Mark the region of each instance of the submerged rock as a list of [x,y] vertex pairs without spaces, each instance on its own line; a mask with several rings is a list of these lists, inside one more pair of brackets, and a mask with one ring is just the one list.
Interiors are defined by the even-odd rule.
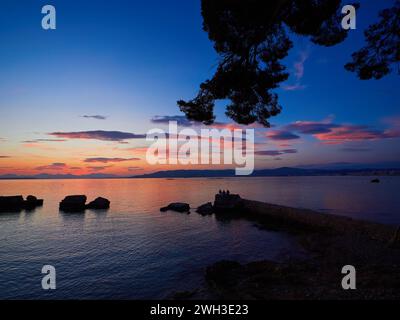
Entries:
[[110,206],[110,201],[107,199],[100,197],[99,197],[85,206],[87,207],[85,208],[90,209],[108,209]]
[[167,211],[174,211],[183,213],[186,212],[190,212],[190,205],[186,203],[172,203],[167,206],[160,209],[160,211],[164,212]]
[[214,208],[211,202],[209,202],[207,203],[202,205],[197,208],[196,212],[202,215],[209,215],[213,214],[214,210]]
[[69,196],[66,196],[60,203],[59,208],[61,211],[68,212],[81,212],[85,210],[86,206],[85,206],[87,198],[85,195],[73,195]]

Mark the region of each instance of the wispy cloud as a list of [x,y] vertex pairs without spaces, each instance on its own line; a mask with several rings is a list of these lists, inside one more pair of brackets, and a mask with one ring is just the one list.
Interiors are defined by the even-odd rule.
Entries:
[[68,132],[57,132],[49,133],[49,135],[55,136],[60,138],[71,139],[87,139],[107,141],[121,141],[131,139],[145,139],[147,135],[143,134],[136,134],[127,132],[115,131],[109,131],[98,130],[94,131],[90,131]]
[[296,91],[303,90],[307,87],[306,86],[299,83],[297,83],[293,85],[283,85],[282,88],[283,89],[286,91]]
[[53,164],[42,166],[36,167],[35,169],[40,171],[47,170],[57,170],[64,169],[68,166],[64,163],[51,163]]
[[283,141],[299,139],[301,137],[289,131],[281,130],[275,130],[273,131],[268,131],[266,134],[266,136],[270,139],[274,140]]
[[304,65],[309,56],[309,52],[307,51],[301,51],[300,54],[299,60],[294,63],[294,70],[295,70],[294,74],[296,78],[298,81],[302,79],[304,75]]
[[[151,119],[151,122],[155,124],[161,124],[168,125],[170,121],[177,121],[178,126],[187,127],[200,127],[204,126],[202,123],[188,120],[185,116],[176,115],[172,116],[156,116]],[[237,129],[254,128],[263,128],[263,126],[257,123],[252,124],[248,126],[240,125],[235,123],[215,122],[206,128],[224,129],[233,130]]]
[[85,167],[88,169],[92,171],[102,171],[108,168],[112,167],[112,165],[108,166],[91,166]]
[[341,151],[348,152],[356,152],[354,153],[361,152],[368,152],[372,150],[373,149],[367,148],[363,148],[349,147],[345,147],[347,148],[342,148]]
[[188,120],[185,116],[173,115],[175,116],[157,116],[159,115],[152,117],[151,122],[154,124],[169,124],[170,121],[176,121],[179,127],[180,126],[188,127],[193,126],[200,125],[200,123]]
[[285,149],[283,150],[265,150],[255,151],[255,155],[264,156],[277,156],[287,154],[294,154],[298,152],[298,150],[296,149]]
[[305,70],[305,66],[304,68],[305,63],[309,57],[309,51],[307,50],[303,50],[305,51],[301,51],[299,55],[299,59],[294,63],[293,68],[293,74],[296,80],[295,84],[287,84],[282,86],[282,89],[286,91],[293,91],[304,90],[306,87],[306,85],[302,84],[301,81],[304,76]]
[[107,118],[107,116],[99,115],[84,115],[81,117],[86,118],[100,120],[106,120]]
[[33,140],[27,140],[20,142],[23,143],[27,143],[31,144],[43,142],[64,142],[68,140],[62,139],[35,139]]
[[139,158],[112,158],[98,157],[96,158],[88,158],[84,160],[84,162],[89,163],[114,163],[131,161],[135,161],[142,160]]
[[137,166],[133,167],[129,167],[127,168],[129,172],[130,171],[136,171],[143,170],[143,168],[139,167],[135,167]]
[[311,135],[325,144],[340,144],[353,141],[363,141],[396,138],[400,138],[400,124],[395,121],[393,122],[391,127],[384,129],[379,129],[366,125],[343,124],[333,123],[333,118],[329,118],[322,121],[298,121],[285,126],[281,130],[277,130],[266,133],[271,138],[278,137],[277,141],[281,135],[290,137],[291,134],[296,135],[298,134]]

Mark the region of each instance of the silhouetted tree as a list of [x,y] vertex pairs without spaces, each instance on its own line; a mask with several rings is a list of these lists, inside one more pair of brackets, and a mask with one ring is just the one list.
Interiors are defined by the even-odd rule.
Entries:
[[[268,119],[280,113],[282,109],[278,102],[278,95],[271,91],[288,78],[285,66],[281,64],[281,60],[286,57],[293,45],[288,36],[289,32],[308,37],[315,44],[326,46],[331,46],[341,42],[346,38],[347,32],[341,27],[342,9],[341,0],[202,0],[203,28],[207,33],[221,59],[213,77],[200,85],[199,93],[193,100],[187,101],[179,100],[178,104],[189,120],[212,124],[215,119],[214,112],[215,100],[228,99],[231,103],[227,106],[226,115],[238,123],[247,125],[256,122],[268,127],[270,126]],[[360,63],[356,63],[353,68],[356,69]],[[367,65],[369,61],[361,59]],[[346,67],[351,70],[352,66]]]
[[379,15],[381,20],[377,23],[372,25],[365,31],[365,35],[367,46],[356,52],[352,55],[353,61],[345,65],[345,68],[350,71],[357,73],[360,79],[370,79],[372,78],[379,79],[391,72],[393,67],[397,65],[397,73],[400,74],[399,61],[400,63],[400,1],[396,0],[394,6],[391,8],[383,10]]

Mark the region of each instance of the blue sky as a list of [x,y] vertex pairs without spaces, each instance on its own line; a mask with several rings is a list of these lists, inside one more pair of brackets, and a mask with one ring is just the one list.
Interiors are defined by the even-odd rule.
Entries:
[[[218,60],[206,33],[202,31],[202,20],[199,0],[145,1],[36,1],[32,0],[16,1],[2,0],[0,16],[0,37],[2,44],[0,55],[0,134],[2,149],[0,153],[7,156],[0,165],[4,172],[13,170],[12,162],[21,165],[23,157],[38,165],[46,165],[48,161],[59,162],[72,150],[88,149],[84,141],[71,141],[66,148],[58,149],[50,142],[26,149],[23,142],[51,138],[47,133],[102,130],[144,133],[155,125],[149,120],[157,115],[182,115],[176,104],[177,99],[189,99],[195,96],[200,83],[212,75]],[[314,46],[305,38],[294,38],[295,45],[285,63],[292,75],[278,92],[284,111],[272,120],[274,127],[267,132],[287,131],[289,125],[297,121],[323,123],[364,131],[378,130],[376,137],[358,138],[354,140],[329,141],[324,137],[295,132],[302,139],[266,141],[264,150],[296,149],[296,154],[284,154],[279,157],[260,157],[259,167],[337,162],[372,162],[400,161],[399,140],[395,134],[379,134],[389,130],[397,132],[400,121],[399,103],[400,99],[398,75],[392,74],[378,81],[359,81],[355,75],[344,70],[343,65],[350,60],[351,53],[362,47],[364,27],[376,21],[379,9],[392,5],[393,1],[371,1],[361,1],[361,7],[357,13],[357,30],[352,31],[345,42],[332,48]],[[45,32],[41,27],[41,7],[46,4],[55,5],[57,12],[57,30]],[[97,141],[93,149],[85,155],[102,156],[112,153],[111,148],[122,148],[103,141]],[[224,106],[221,102],[216,109],[217,122],[231,122],[224,115]],[[82,115],[105,115],[107,119],[82,118]],[[144,146],[142,141],[129,141],[131,148]],[[47,147],[48,157],[42,154]],[[6,160],[13,158],[19,161]]]

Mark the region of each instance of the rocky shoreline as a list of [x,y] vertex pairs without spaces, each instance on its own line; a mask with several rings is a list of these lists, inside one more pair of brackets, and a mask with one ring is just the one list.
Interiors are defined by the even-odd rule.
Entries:
[[[256,261],[243,265],[235,261],[220,261],[207,267],[205,271],[205,280],[211,295],[219,299],[302,300],[313,299],[400,299],[400,229],[393,226],[353,219],[342,216],[320,213],[312,210],[300,209],[243,199],[238,195],[231,194],[227,191],[220,191],[215,197],[211,210],[217,219],[245,219],[254,221],[263,228],[293,234],[308,254],[308,259],[290,259],[281,263],[270,261]],[[356,272],[356,280],[357,286],[355,290],[344,290],[342,286],[342,268],[347,265],[355,266]],[[196,295],[178,294],[173,298],[180,299],[197,299]],[[210,202],[198,208],[206,207],[210,215]]]

